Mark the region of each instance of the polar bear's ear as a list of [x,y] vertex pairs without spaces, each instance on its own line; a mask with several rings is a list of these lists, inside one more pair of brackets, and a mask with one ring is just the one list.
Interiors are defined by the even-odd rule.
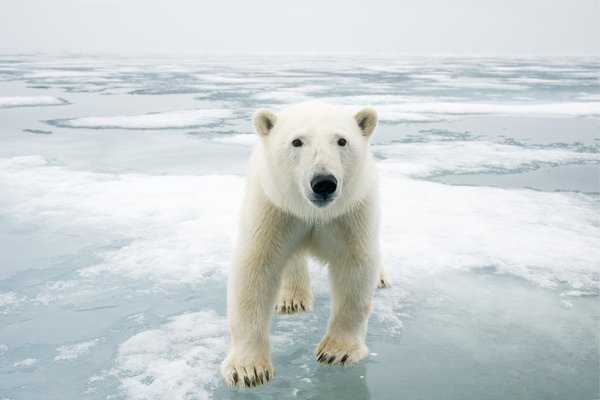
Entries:
[[265,108],[260,109],[256,110],[253,116],[253,121],[256,131],[260,134],[266,136],[274,126],[276,121],[276,115],[271,111]]
[[375,110],[369,107],[362,109],[355,114],[354,117],[356,121],[364,136],[368,136],[372,134],[377,124],[377,114]]

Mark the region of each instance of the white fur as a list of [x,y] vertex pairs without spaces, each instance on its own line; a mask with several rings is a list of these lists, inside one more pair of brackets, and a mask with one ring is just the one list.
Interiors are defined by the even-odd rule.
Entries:
[[[332,310],[326,334],[314,352],[319,362],[333,364],[354,364],[367,355],[365,338],[374,287],[389,285],[389,280],[381,267],[379,245],[379,210],[377,177],[374,161],[369,150],[369,138],[375,127],[377,118],[374,110],[367,108],[354,114],[342,108],[319,102],[299,103],[276,114],[264,108],[254,114],[254,125],[261,138],[255,147],[250,162],[240,224],[239,242],[236,249],[228,283],[228,316],[232,348],[220,367],[227,384],[243,387],[252,387],[266,382],[274,376],[268,336],[271,315],[273,310],[286,313],[313,309],[313,303],[306,261],[307,255],[315,256],[329,266],[332,294]],[[311,180],[315,174],[333,174],[338,179],[334,200],[324,207],[318,207],[311,200]],[[302,147],[291,146],[294,139],[302,139]],[[346,140],[345,147],[338,144],[340,137]]]

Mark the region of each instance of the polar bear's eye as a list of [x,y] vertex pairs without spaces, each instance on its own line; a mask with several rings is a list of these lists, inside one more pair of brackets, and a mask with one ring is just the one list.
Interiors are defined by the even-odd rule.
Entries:
[[292,141],[292,145],[295,147],[301,147],[303,143],[300,139],[295,139]]
[[344,146],[345,146],[347,142],[346,139],[342,138],[340,138],[337,143],[338,143],[338,145],[343,147]]

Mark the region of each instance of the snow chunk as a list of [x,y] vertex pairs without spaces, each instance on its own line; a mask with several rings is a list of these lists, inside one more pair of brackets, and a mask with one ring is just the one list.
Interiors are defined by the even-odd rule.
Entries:
[[591,291],[571,290],[564,292],[560,294],[560,296],[579,297],[596,296],[597,294]]
[[54,361],[71,361],[76,359],[83,355],[87,354],[94,347],[100,342],[100,339],[93,339],[95,340],[86,341],[71,345],[60,346],[56,350],[58,354],[54,357]]
[[39,361],[38,359],[32,358],[28,358],[15,362],[13,365],[13,367],[30,367],[38,363]]
[[111,373],[120,379],[121,387],[129,399],[167,399],[174,400],[209,399],[213,389],[220,384],[219,365],[227,350],[227,328],[226,319],[209,310],[172,317],[170,322],[156,329],[144,331],[133,336],[119,346],[116,365]]
[[76,128],[109,129],[138,129],[142,130],[163,129],[175,129],[194,128],[216,124],[233,115],[232,110],[226,109],[198,109],[194,110],[184,110],[142,114],[138,115],[122,116],[90,117],[67,119],[51,120],[46,122],[52,125],[61,127]]
[[0,292],[0,307],[1,307],[18,303],[19,301],[18,297],[16,293],[11,291],[12,292]]
[[37,106],[45,106],[62,105],[69,104],[69,102],[63,99],[49,96],[21,96],[19,97],[0,97],[0,108],[24,107]]

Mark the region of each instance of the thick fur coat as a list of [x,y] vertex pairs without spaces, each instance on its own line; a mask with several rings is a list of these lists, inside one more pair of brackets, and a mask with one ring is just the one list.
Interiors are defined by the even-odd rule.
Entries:
[[277,114],[265,109],[257,110],[252,121],[261,140],[255,145],[249,165],[240,223],[240,231],[228,282],[228,314],[231,342],[230,352],[221,365],[222,375],[228,384],[243,387],[251,387],[268,382],[275,374],[271,359],[268,333],[273,310],[287,313],[313,310],[313,302],[306,259],[312,255],[328,266],[332,295],[332,306],[326,334],[315,350],[317,361],[333,365],[355,364],[368,354],[365,339],[373,292],[376,286],[387,286],[389,281],[381,266],[379,243],[379,213],[378,184],[375,164],[369,149],[369,139],[376,126],[377,116],[374,110],[366,108],[355,113],[333,105],[317,102],[299,103]]

